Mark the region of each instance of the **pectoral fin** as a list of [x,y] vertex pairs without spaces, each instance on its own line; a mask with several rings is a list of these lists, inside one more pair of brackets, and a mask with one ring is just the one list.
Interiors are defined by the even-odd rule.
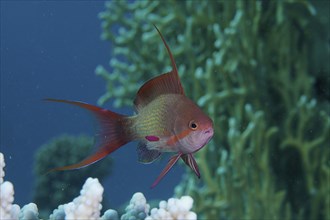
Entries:
[[147,143],[143,142],[140,142],[137,147],[138,161],[138,162],[146,164],[151,163],[157,159],[158,159],[161,154],[161,152],[157,150],[149,150],[147,147]]

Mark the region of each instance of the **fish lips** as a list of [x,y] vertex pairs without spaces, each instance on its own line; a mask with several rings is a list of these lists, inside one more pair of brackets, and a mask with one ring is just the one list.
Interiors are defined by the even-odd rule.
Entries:
[[201,149],[212,139],[214,132],[213,128],[209,128],[205,130],[204,130],[202,134],[204,136],[206,136],[205,141],[193,152],[191,153],[194,153],[200,150]]

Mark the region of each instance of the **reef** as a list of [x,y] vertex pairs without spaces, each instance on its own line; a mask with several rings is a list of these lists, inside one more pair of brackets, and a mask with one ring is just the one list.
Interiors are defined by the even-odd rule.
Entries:
[[196,211],[201,219],[330,219],[330,142],[330,88],[329,13],[330,3],[326,1],[308,1],[298,0],[276,1],[173,1],[111,1],[106,4],[106,10],[100,14],[103,30],[103,39],[113,42],[113,53],[109,67],[98,66],[95,73],[106,80],[106,93],[98,100],[101,105],[111,99],[116,106],[131,106],[136,92],[144,81],[170,69],[170,63],[167,53],[152,24],[156,25],[161,30],[175,57],[180,77],[188,96],[197,102],[214,121],[215,134],[213,140],[203,149],[195,154],[201,173],[201,180],[197,180],[189,169],[175,190],[176,195],[186,194],[194,198]]
[[[126,208],[124,213],[119,219],[119,215],[116,210],[110,209],[106,210],[102,216],[100,217],[102,206],[103,193],[104,189],[97,178],[88,177],[80,191],[80,195],[66,204],[58,206],[49,217],[50,220],[79,219],[86,219],[117,220],[121,219],[124,220],[133,219],[140,220],[144,219],[151,220],[171,219],[175,220],[179,219],[196,220],[198,215],[190,210],[193,205],[193,199],[189,196],[183,196],[180,198],[171,198],[166,201],[161,201],[159,204],[159,208],[154,208],[150,210],[150,206],[142,193],[138,192],[134,194],[129,204]],[[21,208],[17,205],[13,204],[14,200],[14,187],[12,183],[8,181],[4,181],[5,171],[4,172],[5,163],[4,156],[0,151],[0,215],[0,219],[21,220],[39,220],[39,214],[37,205],[34,203],[29,203]]]

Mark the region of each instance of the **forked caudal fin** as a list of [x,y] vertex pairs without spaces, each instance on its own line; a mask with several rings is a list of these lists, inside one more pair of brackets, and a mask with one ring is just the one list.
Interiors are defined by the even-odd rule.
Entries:
[[54,168],[47,172],[55,171],[66,170],[78,169],[92,164],[100,160],[121,147],[122,146],[131,141],[130,135],[127,131],[127,127],[130,120],[127,116],[115,113],[111,111],[95,106],[86,103],[75,101],[62,100],[56,99],[51,99],[49,98],[44,101],[58,102],[70,104],[78,106],[87,110],[93,114],[96,118],[99,123],[100,129],[96,135],[98,146],[98,148],[95,153],[78,163],[66,166]]

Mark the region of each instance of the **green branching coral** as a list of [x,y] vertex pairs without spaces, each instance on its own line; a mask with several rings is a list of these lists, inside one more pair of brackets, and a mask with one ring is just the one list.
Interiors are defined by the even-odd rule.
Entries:
[[[240,126],[241,122],[235,118],[229,118],[228,143],[231,147],[231,153],[223,149],[219,151],[220,155],[215,154],[212,159],[209,152],[204,150],[199,154],[198,161],[205,184],[205,187],[196,187],[198,180],[191,178],[186,179],[187,184],[177,188],[177,193],[181,194],[183,189],[185,190],[189,189],[189,193],[199,201],[203,203],[196,207],[196,213],[204,213],[206,219],[219,219],[220,217],[226,219],[278,219],[286,217],[282,219],[289,219],[289,213],[286,209],[284,214],[282,214],[285,192],[282,190],[276,190],[271,168],[269,162],[269,152],[273,137],[278,131],[276,127],[267,128],[265,121],[265,114],[261,111],[254,112],[251,105],[244,105],[244,113],[249,122],[243,130]],[[215,169],[210,169],[210,160],[219,164]],[[209,151],[216,152],[213,145]]]
[[68,165],[76,163],[84,159],[89,154],[93,147],[93,138],[85,136],[81,136],[73,137],[75,136],[62,135],[52,140],[40,148],[36,153],[35,168],[36,180],[34,194],[34,203],[38,204],[40,214],[43,216],[48,216],[59,204],[63,204],[69,202],[79,193],[81,186],[88,177],[96,177],[100,179],[100,181],[110,174],[112,161],[109,157],[99,162],[97,169],[95,167],[91,166],[82,169],[71,171],[65,171],[63,172],[57,171],[45,174],[47,171],[56,167]]
[[114,57],[110,60],[111,72],[106,71],[104,67],[98,67],[96,72],[107,81],[107,93],[98,100],[102,104],[112,98],[117,106],[130,105],[141,83],[152,77],[168,70],[169,60],[165,50],[152,24],[156,24],[162,32],[171,48],[177,63],[180,76],[188,95],[207,111],[214,121],[215,135],[211,143],[196,154],[202,177],[199,181],[188,171],[181,183],[175,190],[177,194],[189,194],[196,200],[195,209],[201,219],[330,219],[330,154],[329,141],[330,126],[329,77],[330,72],[329,29],[329,1],[319,1],[311,2],[300,0],[272,1],[136,1],[132,3],[124,1],[113,1],[106,4],[106,11],[100,14],[104,27],[103,38],[112,42],[114,46]]

